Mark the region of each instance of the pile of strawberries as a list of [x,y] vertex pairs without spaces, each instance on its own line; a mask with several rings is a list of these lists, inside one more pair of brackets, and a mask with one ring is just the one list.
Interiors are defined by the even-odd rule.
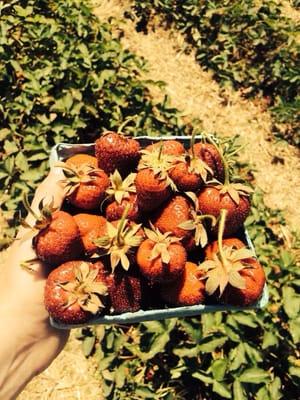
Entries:
[[45,290],[45,305],[50,315],[57,321],[67,324],[85,323],[96,316],[159,308],[218,303],[245,306],[255,303],[261,296],[265,282],[264,271],[252,252],[240,238],[241,229],[250,209],[249,196],[251,189],[243,184],[230,182],[228,167],[222,151],[214,142],[196,141],[193,136],[188,150],[179,141],[171,139],[153,143],[142,149],[138,141],[115,132],[105,132],[95,143],[95,155],[77,154],[56,166],[64,170],[65,178],[62,182],[66,189],[66,198],[61,211],[49,206],[42,207],[34,227],[39,230],[33,241],[37,257],[50,266],[52,270],[47,279]]

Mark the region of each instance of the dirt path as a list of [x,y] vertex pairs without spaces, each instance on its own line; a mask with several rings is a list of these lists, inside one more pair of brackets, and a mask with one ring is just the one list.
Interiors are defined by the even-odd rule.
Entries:
[[[203,129],[208,132],[215,132],[219,135],[232,135],[239,134],[248,145],[242,156],[246,160],[251,163],[258,187],[264,191],[266,204],[270,207],[283,210],[288,222],[293,229],[298,228],[300,223],[300,164],[299,154],[295,148],[283,142],[277,144],[273,138],[270,114],[256,101],[251,101],[243,99],[240,93],[229,88],[222,90],[217,82],[212,79],[211,73],[205,71],[195,62],[194,53],[188,55],[184,53],[184,39],[180,34],[167,32],[159,27],[146,35],[136,32],[133,22],[127,20],[120,24],[125,33],[122,42],[124,46],[147,60],[149,71],[146,78],[167,82],[166,92],[170,97],[172,105],[183,111],[186,118],[199,118],[202,122]],[[110,15],[122,19],[123,13],[128,7],[128,2],[124,1],[110,0],[95,8],[96,15],[101,19],[107,19]],[[154,98],[161,98],[161,91],[150,87]]]

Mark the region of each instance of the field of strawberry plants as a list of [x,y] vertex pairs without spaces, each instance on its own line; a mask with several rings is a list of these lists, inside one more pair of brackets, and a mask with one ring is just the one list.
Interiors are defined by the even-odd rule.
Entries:
[[[159,103],[154,101],[149,90],[150,85],[160,87],[160,83],[143,79],[146,62],[121,46],[122,31],[113,25],[98,21],[85,1],[75,0],[13,0],[8,3],[0,0],[0,77],[1,93],[0,116],[0,248],[4,249],[12,240],[18,225],[18,216],[24,212],[21,201],[24,193],[31,194],[47,172],[49,151],[54,144],[61,142],[75,143],[92,141],[107,129],[116,129],[128,117],[133,117],[125,130],[136,135],[189,135],[193,130],[192,123],[183,123],[179,112],[170,106],[167,98]],[[262,193],[257,189],[252,199],[252,207],[246,225],[267,276],[270,298],[268,306],[260,311],[220,312],[190,318],[148,322],[126,326],[116,325],[79,329],[76,334],[82,345],[85,356],[91,358],[97,367],[104,399],[182,399],[205,400],[211,399],[258,400],[296,399],[300,382],[300,309],[299,236],[295,233],[291,239],[281,234],[286,222],[280,213],[265,206]],[[295,28],[279,18],[276,3],[266,1],[260,11],[249,6],[250,2],[185,2],[186,5],[173,7],[174,2],[159,1],[154,3],[159,12],[168,12],[168,18],[187,33],[193,44],[199,46],[198,59],[214,70],[218,79],[233,81],[236,85],[250,89],[251,95],[260,92],[270,97],[272,105],[282,107],[283,114],[294,116],[298,101],[296,91],[298,78],[296,67],[298,55],[292,33]],[[136,2],[139,11],[147,21],[152,2]],[[255,56],[258,47],[265,56],[263,64],[270,69],[266,73]],[[249,166],[236,162],[239,172],[247,178]],[[205,24],[199,25],[200,10],[205,19]],[[215,48],[210,41],[217,35],[219,39]],[[274,36],[271,48],[264,40]],[[298,143],[294,132],[290,140]],[[233,149],[233,141],[229,141],[228,150]],[[204,26],[208,36],[201,30]]]
[[245,96],[262,95],[271,108],[275,121],[286,123],[283,136],[292,143],[299,144],[299,112],[300,108],[299,87],[300,83],[299,64],[299,24],[283,15],[280,5],[277,1],[264,1],[244,0],[228,1],[220,0],[207,2],[190,0],[184,2],[164,0],[155,1],[147,0],[136,0],[134,9],[139,18],[138,29],[147,30],[152,21],[158,14],[162,16],[162,23],[167,26],[174,25],[179,31],[183,33],[187,41],[196,51],[196,58],[200,65],[212,70],[216,79],[224,84],[229,83],[243,90]]

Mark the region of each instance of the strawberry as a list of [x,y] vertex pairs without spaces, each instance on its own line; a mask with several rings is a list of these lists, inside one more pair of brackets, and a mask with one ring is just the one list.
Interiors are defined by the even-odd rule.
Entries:
[[112,221],[120,219],[127,205],[130,206],[128,215],[128,219],[134,221],[138,221],[140,217],[140,211],[138,207],[137,201],[136,190],[134,183],[136,177],[136,173],[132,173],[127,176],[126,179],[122,180],[121,176],[117,170],[110,176],[110,185],[106,192],[107,196],[108,194],[107,200],[115,199],[114,201],[106,207],[105,214],[106,212],[106,218],[110,221]]
[[189,153],[185,154],[180,157],[180,162],[178,162],[170,172],[170,176],[173,181],[177,187],[181,191],[195,192],[198,190],[206,183],[208,176],[213,174],[212,169],[207,165],[205,161],[196,155],[194,151],[195,133],[191,138],[191,147]]
[[86,155],[86,159],[83,155],[79,154],[72,157],[64,163],[61,162],[56,164],[57,167],[61,167],[64,171],[66,178],[61,181],[65,184],[67,189],[66,196],[67,200],[75,207],[86,210],[91,210],[99,207],[105,196],[105,192],[109,185],[109,181],[108,177],[103,170],[94,167],[95,161],[94,157]]
[[110,256],[110,266],[113,274],[117,265],[121,264],[122,268],[128,271],[130,264],[135,261],[135,253],[143,238],[143,232],[141,228],[141,224],[138,225],[127,219],[127,216],[130,208],[127,206],[120,220],[106,223],[107,234],[94,240],[94,241],[99,251]]
[[247,306],[255,303],[261,295],[265,284],[265,275],[262,267],[251,250],[247,249],[243,242],[235,238],[227,239],[223,240],[223,234],[227,211],[222,209],[221,214],[218,236],[218,241],[214,242],[207,247],[206,252],[206,260],[201,264],[201,268],[205,271],[205,288],[208,295],[219,294],[220,301],[229,304],[243,306]]
[[94,240],[99,237],[103,236],[107,233],[106,224],[107,221],[104,217],[90,214],[81,213],[76,215],[73,217],[79,229],[84,248],[86,253],[90,255],[95,254],[98,248],[94,243]]
[[45,306],[51,317],[62,323],[69,324],[78,324],[86,322],[93,316],[101,313],[105,307],[105,297],[108,293],[103,265],[100,261],[94,264],[82,261],[70,261],[61,265],[50,273],[47,279],[45,287],[44,298]]
[[131,273],[121,271],[117,271],[113,274],[111,274],[107,277],[107,281],[111,305],[111,312],[117,314],[128,312],[133,312],[138,311],[141,307],[142,293],[141,286],[141,282],[140,278],[136,275]]
[[159,147],[153,149],[152,151],[142,150],[142,157],[138,166],[138,172],[135,181],[138,205],[142,211],[152,211],[156,209],[171,196],[172,190],[176,190],[176,188],[169,176],[169,171],[173,166],[177,159],[175,156],[162,153],[163,147],[161,143]]
[[147,237],[139,246],[137,254],[137,263],[142,274],[145,277],[152,283],[165,283],[173,281],[182,275],[187,256],[186,252],[183,246],[179,243],[180,239],[173,236],[169,233],[162,234],[159,230],[152,227],[152,230],[145,228],[145,233]]
[[144,150],[151,152],[158,149],[162,144],[162,153],[164,154],[178,156],[184,154],[185,152],[184,146],[178,141],[176,140],[165,140],[163,141],[154,143],[150,145],[146,146]]
[[122,173],[122,176],[126,176],[129,171],[133,171],[137,166],[140,156],[140,147],[139,142],[134,139],[125,137],[124,135],[114,132],[107,131],[95,142],[95,150],[99,168],[103,169],[108,174],[113,173],[116,169]]
[[31,229],[34,236],[33,239],[33,244],[38,258],[48,264],[54,266],[68,261],[77,259],[81,257],[83,253],[83,247],[78,227],[73,217],[66,212],[54,208],[52,203],[44,205],[42,200],[39,205],[39,213],[34,212],[30,206],[26,195],[24,198],[24,208],[35,217],[35,222],[33,226],[31,226],[25,222],[22,222],[22,225]]
[[138,206],[137,199],[137,195],[135,194],[130,194],[129,198],[127,199],[123,199],[120,204],[116,201],[113,202],[107,206],[105,211],[105,215],[108,221],[112,221],[119,220],[124,212],[124,211],[128,205],[129,206],[128,219],[132,221],[138,222],[139,221],[141,217],[141,213]]
[[184,244],[189,243],[192,235],[191,231],[181,228],[180,225],[191,218],[191,206],[188,200],[184,196],[180,195],[175,195],[157,212],[151,220],[153,224],[160,232],[164,233],[171,232],[175,236],[181,239]]
[[[218,183],[217,181],[212,185],[206,187],[198,194],[198,209],[204,214],[212,215],[217,218],[220,216],[221,209],[226,209],[227,211],[226,223],[224,231],[224,236],[230,236],[236,232],[242,226],[250,211],[250,206],[249,195],[253,190],[249,187],[243,184],[230,182],[229,171],[229,166],[221,151],[219,153],[221,157],[224,168],[224,183]],[[216,235],[218,229],[215,228],[211,231]]]
[[207,179],[209,180],[213,178],[217,179],[220,182],[224,182],[225,173],[222,158],[220,155],[219,151],[215,145],[208,143],[204,143],[201,142],[194,144],[193,148],[189,149],[190,155],[194,150],[194,155],[198,158],[205,162],[212,172],[213,173],[208,173]]
[[203,271],[195,264],[191,262],[186,262],[184,268],[183,274],[179,279],[174,282],[170,284],[161,286],[160,294],[162,299],[168,304],[179,306],[189,306],[203,303],[205,299],[205,286],[204,281],[200,279],[203,275]]
[[87,165],[93,168],[97,168],[97,158],[93,156],[83,153],[78,153],[68,158],[66,161],[67,166],[77,168],[82,166],[83,165]]
[[[239,230],[240,227],[242,226],[250,211],[250,202],[248,198],[248,187],[240,184],[230,185],[231,194],[234,189],[234,195],[231,195],[230,192],[225,192],[226,188],[222,185],[216,186],[208,186],[201,191],[198,196],[198,200],[199,210],[204,214],[209,214],[215,216],[217,219],[220,215],[220,210],[225,208],[228,212],[224,234],[226,236],[230,236]],[[216,235],[218,229],[213,227],[212,232]]]

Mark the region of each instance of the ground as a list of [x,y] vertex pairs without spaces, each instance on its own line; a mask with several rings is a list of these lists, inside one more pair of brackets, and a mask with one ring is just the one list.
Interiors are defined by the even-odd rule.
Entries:
[[[228,88],[223,90],[209,72],[204,71],[195,61],[193,53],[188,54],[184,53],[185,44],[181,35],[165,31],[158,27],[147,35],[135,31],[133,22],[127,20],[119,23],[125,34],[122,40],[124,46],[144,57],[148,62],[147,78],[166,82],[166,91],[169,95],[174,106],[181,110],[187,120],[197,118],[202,121],[202,128],[208,132],[215,132],[220,135],[230,135],[239,134],[247,144],[242,157],[251,163],[257,186],[264,190],[266,203],[269,207],[283,210],[288,223],[288,231],[298,228],[300,221],[300,185],[299,181],[300,171],[299,153],[296,148],[284,142],[277,142],[273,136],[271,118],[262,101],[243,99],[241,93]],[[18,398],[18,400],[51,399],[82,399],[97,400],[101,399],[99,380],[94,377],[96,369],[92,360],[86,360],[79,348],[80,344],[72,335],[67,347],[48,369],[32,381]],[[128,6],[128,2],[112,0],[95,1],[95,12],[102,20],[112,16],[122,20],[124,11]],[[299,20],[299,13],[293,9],[288,1],[283,1],[286,16]],[[163,94],[157,89],[152,88],[152,95],[158,99]]]

